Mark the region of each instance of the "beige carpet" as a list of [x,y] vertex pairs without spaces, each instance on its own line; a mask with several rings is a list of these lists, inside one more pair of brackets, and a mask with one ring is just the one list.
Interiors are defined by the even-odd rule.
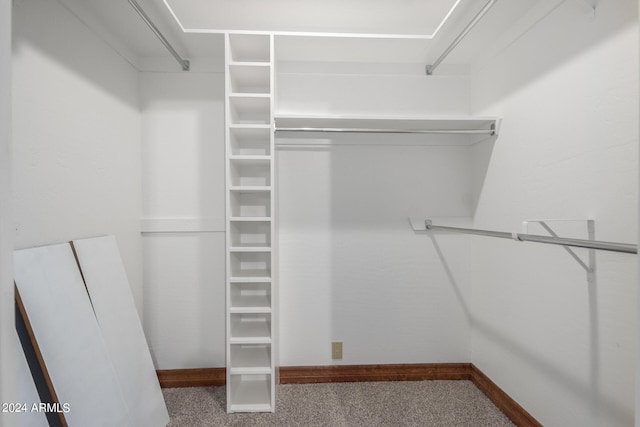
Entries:
[[277,389],[276,413],[244,413],[226,414],[225,387],[177,388],[163,390],[171,420],[169,427],[227,426],[319,426],[341,427],[364,426],[370,427],[381,426],[440,426],[445,427],[464,426],[475,427],[486,426],[497,427],[514,425],[470,381],[412,381],[408,382],[377,382],[335,383],[300,385],[279,385]]

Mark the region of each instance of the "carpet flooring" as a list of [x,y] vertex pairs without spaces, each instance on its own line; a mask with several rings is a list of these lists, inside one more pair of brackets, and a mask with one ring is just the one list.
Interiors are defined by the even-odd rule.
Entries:
[[365,426],[369,427],[430,426],[447,427],[462,426],[475,427],[488,426],[492,427],[515,426],[471,381],[411,381],[407,382],[372,382],[277,385],[276,413],[226,413],[225,387],[172,388],[162,390],[170,416],[170,427],[263,426],[292,427],[296,426],[313,427],[342,427]]

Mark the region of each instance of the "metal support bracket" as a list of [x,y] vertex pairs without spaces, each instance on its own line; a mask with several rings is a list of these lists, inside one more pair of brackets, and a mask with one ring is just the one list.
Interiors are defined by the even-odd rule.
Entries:
[[[571,247],[565,245],[561,245],[567,252],[588,274],[592,274],[594,271],[594,258],[590,253],[589,260],[589,265],[582,260]],[[528,234],[528,223],[537,223],[553,237],[559,237],[557,233],[547,224],[547,220],[528,220],[523,222],[523,232]],[[595,240],[595,221],[590,219],[591,220],[586,220],[587,224],[588,240]]]

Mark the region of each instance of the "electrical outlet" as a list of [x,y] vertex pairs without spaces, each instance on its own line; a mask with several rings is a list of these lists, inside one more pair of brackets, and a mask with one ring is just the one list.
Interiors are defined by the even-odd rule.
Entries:
[[342,359],[343,355],[343,342],[339,341],[335,341],[333,342],[332,343],[332,359]]

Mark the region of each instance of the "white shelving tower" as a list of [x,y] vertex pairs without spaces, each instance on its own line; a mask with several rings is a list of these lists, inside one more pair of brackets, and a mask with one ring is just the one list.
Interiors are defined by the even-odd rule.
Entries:
[[228,412],[271,412],[275,411],[276,358],[274,329],[275,273],[275,220],[274,172],[275,167],[273,103],[274,87],[273,35],[229,33],[225,35],[226,59],[225,63],[226,85],[225,109],[226,123],[226,305],[226,383]]

